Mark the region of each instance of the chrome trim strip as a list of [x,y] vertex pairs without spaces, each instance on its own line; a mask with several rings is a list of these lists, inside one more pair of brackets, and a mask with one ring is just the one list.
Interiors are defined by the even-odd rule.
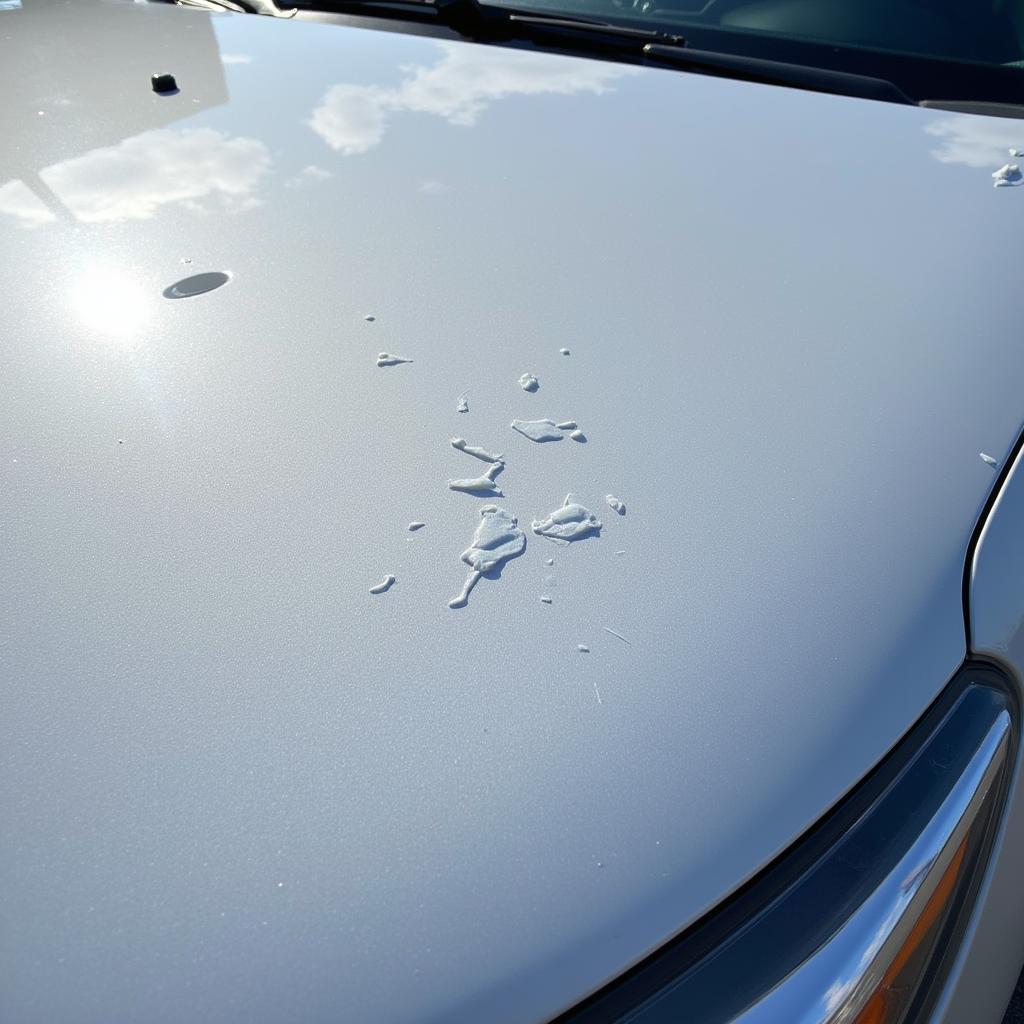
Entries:
[[762,998],[733,1019],[738,1024],[844,1024],[854,1018],[870,998],[914,926],[958,848],[970,830],[1008,753],[1011,728],[1009,712],[1002,710],[994,720],[963,773],[916,841],[866,901],[859,906],[843,926],[813,955]]

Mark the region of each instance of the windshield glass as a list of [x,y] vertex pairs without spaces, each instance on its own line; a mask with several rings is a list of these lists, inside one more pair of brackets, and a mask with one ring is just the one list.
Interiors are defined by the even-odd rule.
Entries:
[[1024,68],[1024,0],[779,0],[511,0],[512,6],[562,13],[575,16],[639,19],[686,33],[692,44],[701,46],[700,31],[712,31],[720,40],[722,31],[760,38],[763,42],[788,41],[867,49],[914,57],[963,61],[1001,67]]

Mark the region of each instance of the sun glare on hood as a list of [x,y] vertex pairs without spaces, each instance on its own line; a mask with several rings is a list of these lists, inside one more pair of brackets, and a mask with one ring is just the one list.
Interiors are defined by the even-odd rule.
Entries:
[[80,277],[70,293],[70,304],[76,319],[91,333],[98,337],[132,345],[137,344],[139,332],[151,315],[153,302],[136,280],[123,270],[115,267],[91,268]]

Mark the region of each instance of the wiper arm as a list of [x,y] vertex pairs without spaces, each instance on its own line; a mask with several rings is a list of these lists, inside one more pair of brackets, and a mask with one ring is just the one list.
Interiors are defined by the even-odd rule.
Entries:
[[895,83],[886,80],[808,65],[786,63],[740,55],[693,49],[683,46],[651,43],[644,46],[643,51],[648,58],[684,67],[715,72],[727,77],[829,93],[907,104],[915,104]]
[[[366,11],[395,14],[403,9],[428,17],[431,22],[441,24],[471,38],[491,41],[550,34],[561,36],[584,34],[594,39],[605,39],[619,46],[623,41],[654,42],[680,46],[686,42],[682,36],[658,30],[599,20],[522,10],[481,3],[477,0],[298,0],[300,10],[340,12],[356,14]],[[642,56],[639,47],[635,54]]]
[[512,9],[490,4],[483,4],[476,0],[429,0],[445,23],[456,27],[461,24],[469,27],[503,22],[507,24],[554,31],[589,32],[621,39],[643,39],[673,45],[685,45],[685,40],[683,36],[656,30],[594,19],[568,16],[560,13],[550,14]]
[[[648,29],[608,22],[531,13],[521,13],[509,12],[508,20],[514,23],[556,29],[565,29],[573,31],[591,31],[623,38],[656,39],[662,43],[671,46],[685,46],[685,37],[658,30]],[[460,3],[464,0],[454,0]]]
[[298,0],[301,9],[338,11],[357,14],[364,11],[394,12],[410,9],[469,38],[485,41],[503,41],[523,37],[530,39],[570,39],[586,42],[588,50],[613,50],[616,55],[706,71],[725,77],[829,93],[909,104],[915,102],[890,81],[809,65],[793,64],[752,57],[690,48],[683,36],[639,26],[509,8],[473,0]]

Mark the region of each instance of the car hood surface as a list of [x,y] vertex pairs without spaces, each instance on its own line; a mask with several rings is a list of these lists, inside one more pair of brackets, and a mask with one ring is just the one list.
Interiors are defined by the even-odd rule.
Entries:
[[[707,911],[794,840],[886,753],[942,687],[964,655],[961,573],[970,534],[992,481],[1021,423],[1020,191],[991,187],[1008,148],[1024,144],[1020,124],[403,34],[139,5],[37,2],[0,11],[0,218],[3,242],[0,437],[2,776],[0,1016],[7,1021],[542,1022],[605,982]],[[489,500],[517,518],[529,544],[452,611],[469,567],[461,561]],[[530,529],[572,495],[602,522],[601,534],[560,546]],[[505,455],[498,499],[448,489],[487,466],[448,444],[452,436]],[[585,438],[536,444],[510,428],[512,419],[576,421]],[[189,298],[164,297],[181,278],[228,273],[228,284]],[[178,94],[153,94],[152,73],[175,74]],[[414,361],[378,368],[380,351]]]

